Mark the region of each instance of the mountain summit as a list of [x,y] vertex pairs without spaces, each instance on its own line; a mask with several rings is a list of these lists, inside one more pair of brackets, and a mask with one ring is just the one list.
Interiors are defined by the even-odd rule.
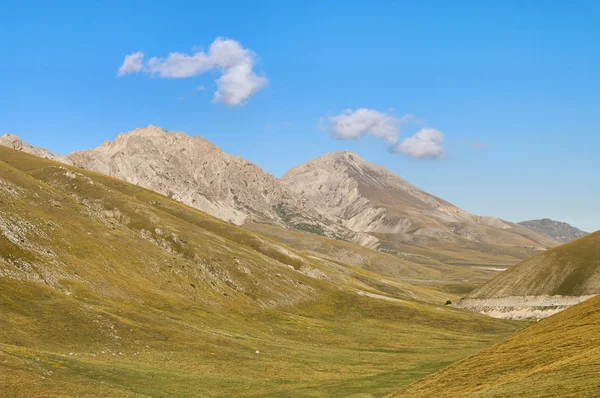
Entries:
[[[505,253],[513,259],[524,258],[536,251],[557,245],[554,239],[500,219],[473,215],[412,185],[383,167],[367,162],[355,153],[346,151],[326,154],[292,169],[280,180],[243,158],[226,154],[214,144],[202,138],[149,125],[117,136],[113,141],[107,141],[97,148],[74,152],[66,157],[52,154],[46,150],[28,145],[14,136],[4,136],[0,141],[3,145],[105,174],[154,190],[233,224],[266,223],[354,241],[368,247],[389,251],[402,251],[402,245],[429,247],[449,244],[474,252],[478,258],[483,253]],[[452,247],[447,255],[454,257]],[[507,258],[506,262],[511,264],[515,261]]]
[[282,182],[298,195],[352,231],[370,233],[387,242],[382,245],[392,249],[397,242],[427,246],[436,243],[449,243],[471,245],[467,243],[495,244],[543,249],[557,244],[552,238],[542,236],[523,227],[497,218],[473,215],[441,199],[421,190],[383,167],[366,161],[354,153],[345,151],[322,155],[300,166],[294,167],[283,176]]
[[193,137],[179,132],[171,132],[151,125],[145,128],[139,128],[127,133],[119,134],[114,141],[108,141],[97,148],[73,153],[68,157],[75,165],[122,179],[156,191],[236,225],[252,222],[271,223],[281,226],[318,231],[323,234],[336,235],[344,231],[326,220],[314,209],[299,202],[291,192],[280,184],[277,179],[256,165],[238,156],[228,155],[212,143],[198,136]]

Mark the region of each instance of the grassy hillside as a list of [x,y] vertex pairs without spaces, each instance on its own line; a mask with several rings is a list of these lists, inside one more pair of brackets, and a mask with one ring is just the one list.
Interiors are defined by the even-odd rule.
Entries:
[[267,224],[246,224],[243,228],[254,231],[306,253],[340,263],[349,264],[380,275],[379,281],[388,279],[403,281],[416,285],[428,286],[445,293],[453,292],[457,295],[446,297],[453,300],[480,286],[498,274],[499,270],[505,269],[515,262],[514,258],[497,254],[484,255],[477,251],[462,250],[458,252],[451,245],[439,246],[435,251],[408,245],[398,245],[399,250],[391,251],[371,250],[346,241],[331,239],[313,234],[279,227]]
[[600,297],[595,297],[527,328],[502,342],[420,381],[393,395],[397,397],[421,397],[444,396],[478,398],[507,397],[596,397],[600,390]]
[[497,276],[489,282],[472,293],[469,297],[474,298],[482,298],[516,296],[547,295],[559,295],[576,296],[600,293],[600,231],[541,253],[518,264]]
[[228,224],[155,193],[118,180],[0,147],[0,390],[0,396],[56,397],[87,396],[125,397],[202,396],[380,396],[427,375],[448,364],[472,354],[514,332],[522,324],[497,320],[438,305],[451,294],[382,276],[376,272],[290,248],[258,234]]

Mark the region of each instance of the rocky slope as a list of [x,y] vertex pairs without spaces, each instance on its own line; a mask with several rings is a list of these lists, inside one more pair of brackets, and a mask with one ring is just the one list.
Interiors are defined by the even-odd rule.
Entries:
[[510,268],[497,276],[462,300],[457,305],[501,318],[543,318],[565,309],[600,293],[600,231],[577,240],[557,247],[534,256]]
[[434,242],[449,242],[466,241],[526,247],[540,250],[557,244],[553,239],[528,230],[523,227],[497,218],[477,216],[463,210],[412,185],[383,167],[367,162],[354,153],[346,152],[329,153],[293,168],[282,179],[283,183],[298,195],[352,231],[369,233],[382,239],[386,236],[392,241],[416,244],[424,244]]
[[74,152],[65,157],[52,154],[45,149],[33,147],[14,136],[3,136],[0,144],[30,153],[115,177],[148,188],[234,224],[239,225],[249,222],[264,222],[308,231],[330,236],[338,236],[361,241],[368,245],[372,237],[362,238],[357,234],[348,234],[348,231],[327,219],[313,207],[297,199],[292,192],[280,184],[277,179],[254,164],[242,158],[226,154],[213,144],[199,137],[192,137],[182,133],[170,132],[153,125],[117,135],[114,141],[107,141],[98,148]]
[[193,137],[180,133],[170,132],[152,125],[117,136],[115,140],[106,142],[98,148],[72,153],[68,158],[77,166],[119,178],[164,194],[237,225],[250,221],[272,222],[277,224],[320,228],[317,212],[309,214],[311,209],[304,209],[291,192],[283,188],[274,177],[247,160],[226,154],[213,144],[199,137]]
[[456,262],[474,264],[489,264],[481,256],[491,253],[499,259],[498,265],[511,265],[535,252],[555,245],[556,241],[517,225],[496,218],[476,216],[416,188],[384,168],[364,161],[358,155],[348,152],[327,154],[289,171],[281,181],[243,158],[226,154],[213,144],[201,138],[150,126],[124,133],[94,149],[74,152],[66,157],[54,155],[43,149],[33,147],[12,136],[0,140],[11,147],[112,176],[156,191],[234,224],[267,223],[353,241],[365,246],[395,253],[405,252],[404,245],[431,247],[442,244],[450,255],[459,246],[465,253]]
[[517,223],[535,232],[546,235],[560,242],[565,243],[569,242],[587,235],[590,234],[566,223],[545,218],[544,219],[524,221]]

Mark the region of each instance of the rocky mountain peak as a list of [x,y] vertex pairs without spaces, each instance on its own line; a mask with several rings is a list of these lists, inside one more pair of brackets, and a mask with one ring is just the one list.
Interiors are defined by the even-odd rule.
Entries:
[[[394,241],[414,244],[418,240],[426,239],[446,242],[461,239],[479,242],[494,242],[499,240],[514,242],[521,241],[523,245],[541,249],[556,244],[552,239],[535,235],[518,226],[493,217],[483,217],[474,215],[459,208],[414,186],[384,167],[368,162],[356,154],[348,151],[325,154],[292,169],[282,177],[282,182],[299,196],[314,204],[319,210],[336,219],[346,227],[355,232],[395,235]],[[489,228],[501,230],[506,236],[500,239]]]
[[156,126],[151,125],[124,133],[94,149],[74,152],[67,157],[51,154],[47,150],[30,146],[14,136],[3,136],[0,143],[20,150],[112,176],[156,191],[217,217],[238,225],[251,222],[274,224],[367,243],[371,247],[379,247],[382,234],[393,237],[392,241],[424,246],[432,242],[454,242],[461,240],[539,248],[544,248],[556,244],[551,238],[540,236],[520,226],[491,217],[479,217],[465,211],[412,185],[384,167],[368,162],[352,151],[327,153],[291,169],[279,180],[256,165],[240,157],[227,154],[215,145],[203,138],[165,130]]
[[227,154],[215,145],[198,136],[190,136],[180,132],[173,132],[152,125],[119,134],[113,141],[109,141],[97,148],[73,153],[69,157],[77,166],[101,172],[156,191],[222,219],[238,225],[254,221],[310,230],[337,236],[346,232],[340,226],[328,220],[314,208],[296,196],[273,176],[254,164],[240,157]]

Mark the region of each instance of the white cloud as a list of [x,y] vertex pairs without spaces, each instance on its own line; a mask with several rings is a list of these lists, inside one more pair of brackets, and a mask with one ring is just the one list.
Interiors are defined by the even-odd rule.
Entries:
[[442,146],[441,146],[444,136],[442,132],[436,129],[430,128],[423,128],[413,136],[405,139],[391,148],[391,151],[395,153],[402,153],[414,158],[421,159],[438,159],[444,156],[444,151]]
[[216,81],[218,89],[213,98],[215,102],[221,102],[233,106],[241,104],[248,98],[269,82],[265,77],[256,75],[252,70],[252,64],[239,64],[227,69],[221,77]]
[[371,135],[382,139],[391,144],[397,142],[399,131],[399,125],[413,118],[413,115],[406,115],[401,118],[395,117],[389,114],[366,108],[360,108],[355,111],[348,109],[339,115],[328,117],[321,120],[325,123],[325,127],[334,139],[357,139],[366,135]]
[[145,72],[153,76],[164,78],[182,78],[191,77],[206,72],[215,66],[204,52],[200,52],[190,56],[182,53],[170,53],[166,58],[152,57],[147,63],[144,69]]
[[200,85],[196,87],[196,91],[202,91],[206,90],[206,87],[204,85]]
[[[135,54],[126,57],[123,65],[119,70],[120,75],[131,73],[143,72],[151,76],[163,78],[185,78],[202,74],[213,69],[218,69],[222,74],[216,81],[218,89],[214,94],[213,100],[232,106],[244,103],[249,97],[268,84],[268,78],[255,74],[254,69],[257,58],[253,51],[243,48],[238,41],[218,37],[211,45],[208,52],[198,51],[190,55],[182,53],[174,52],[163,58],[153,57],[143,66],[142,62],[143,54],[134,60],[127,59]],[[136,62],[135,67],[125,67],[127,63]],[[205,86],[198,86],[197,91],[203,90]]]
[[133,53],[126,56],[123,63],[118,71],[118,76],[122,76],[126,74],[139,72],[143,67],[143,62],[144,54],[140,51]]

